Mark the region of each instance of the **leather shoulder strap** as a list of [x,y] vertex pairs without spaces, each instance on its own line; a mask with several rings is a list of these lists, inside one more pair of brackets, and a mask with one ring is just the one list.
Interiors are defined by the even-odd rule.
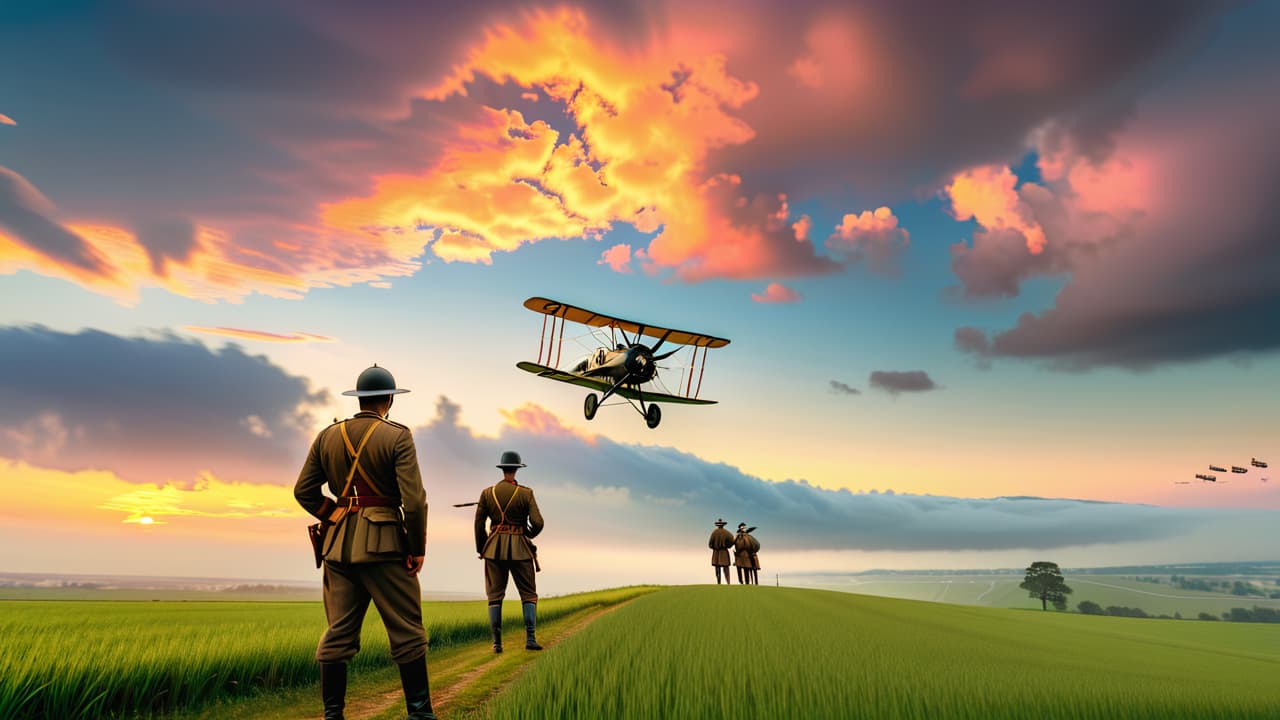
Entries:
[[359,459],[368,441],[371,437],[375,428],[378,427],[378,423],[371,424],[369,428],[361,439],[358,448],[352,448],[349,436],[346,427],[346,421],[343,421],[340,426],[340,430],[345,444],[353,456],[351,465],[340,497],[347,497],[352,485],[355,474],[359,466]]

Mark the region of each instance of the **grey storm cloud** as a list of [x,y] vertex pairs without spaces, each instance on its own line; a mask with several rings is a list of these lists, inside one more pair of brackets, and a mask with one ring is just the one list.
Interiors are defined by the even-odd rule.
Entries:
[[920,370],[911,371],[873,371],[868,378],[870,387],[882,390],[894,396],[903,393],[914,393],[925,392],[940,389],[926,371]]
[[572,432],[531,432],[508,426],[496,437],[479,436],[458,422],[459,406],[441,397],[436,420],[414,431],[431,506],[458,513],[448,505],[475,500],[483,489],[499,478],[493,466],[503,450],[516,449],[528,465],[518,477],[536,491],[542,511],[557,537],[603,542],[615,539],[637,547],[701,546],[716,517],[759,526],[771,549],[808,550],[956,550],[1037,549],[1156,540],[1188,533],[1200,522],[1195,512],[1140,505],[1040,498],[1003,498],[979,499],[822,489],[800,479],[774,483],[750,475],[728,464],[710,462],[669,447],[623,444],[600,437],[586,439]]
[[830,391],[834,393],[850,395],[857,395],[861,394],[861,391],[843,382],[835,380],[830,380],[829,383]]
[[291,484],[310,440],[308,408],[324,400],[324,393],[312,392],[306,379],[291,375],[262,356],[252,356],[233,344],[214,351],[199,343],[168,336],[152,338],[126,337],[90,330],[70,334],[41,327],[0,327],[0,456],[67,471],[90,469],[110,470],[126,481],[192,483],[206,471],[223,480]]

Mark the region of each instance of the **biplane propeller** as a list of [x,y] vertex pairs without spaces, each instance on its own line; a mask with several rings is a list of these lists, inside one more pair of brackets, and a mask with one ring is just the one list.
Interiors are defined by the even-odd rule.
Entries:
[[[729,345],[729,340],[708,335],[660,327],[617,318],[546,298],[534,297],[525,301],[525,307],[544,316],[537,362],[519,362],[516,367],[541,377],[589,388],[600,393],[592,392],[584,399],[584,417],[592,421],[603,402],[616,395],[625,399],[643,416],[649,429],[656,428],[661,420],[661,410],[655,401],[703,405],[716,403],[698,397],[708,349]],[[565,369],[559,369],[566,320],[593,328],[606,328],[619,332],[624,342],[614,343],[612,348],[601,346]],[[676,345],[693,347],[688,376],[682,392],[661,392],[644,386],[658,378],[659,362],[677,354],[683,347],[659,354],[659,350],[668,342]],[[703,351],[696,390],[692,384],[699,348]],[[641,342],[642,337],[655,337],[658,341],[651,346]]]

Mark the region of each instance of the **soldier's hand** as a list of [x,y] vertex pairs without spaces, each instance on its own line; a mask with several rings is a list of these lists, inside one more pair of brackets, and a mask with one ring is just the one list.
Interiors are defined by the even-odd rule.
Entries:
[[406,566],[410,575],[416,576],[420,571],[424,563],[425,556],[408,556],[406,559]]

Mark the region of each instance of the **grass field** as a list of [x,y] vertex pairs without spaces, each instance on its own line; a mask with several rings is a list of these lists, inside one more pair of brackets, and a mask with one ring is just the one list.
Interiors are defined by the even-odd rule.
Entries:
[[[178,708],[196,707],[217,700],[315,682],[314,649],[326,625],[320,603],[0,601],[0,719],[39,718],[144,717]],[[424,611],[433,650],[486,639],[489,632],[484,602],[425,602]],[[549,621],[594,605],[610,604],[653,590],[649,588],[624,588],[540,600],[539,620]],[[388,644],[378,613],[371,611],[364,628],[362,649],[353,662],[354,672],[390,664]],[[507,602],[504,620],[509,627],[520,627],[519,603]]]
[[[1002,608],[1039,609],[1040,603],[1018,587],[1023,577],[1011,575],[960,575],[954,576],[893,574],[889,575],[864,575],[835,578],[797,578],[802,584],[824,589],[887,597]],[[1280,608],[1280,600],[1178,589],[1168,585],[1140,582],[1128,577],[1097,574],[1067,575],[1066,582],[1075,591],[1069,598],[1069,608],[1074,609],[1081,600],[1090,600],[1105,607],[1114,605],[1140,608],[1153,615],[1181,613],[1184,618],[1194,618],[1202,611],[1218,616],[1234,607],[1251,608],[1255,605]]]
[[489,707],[492,720],[547,718],[859,718],[1071,719],[1276,718],[1280,704],[1280,626],[1141,620],[968,607],[788,588],[712,586],[670,589],[641,598],[602,619],[543,658]]

